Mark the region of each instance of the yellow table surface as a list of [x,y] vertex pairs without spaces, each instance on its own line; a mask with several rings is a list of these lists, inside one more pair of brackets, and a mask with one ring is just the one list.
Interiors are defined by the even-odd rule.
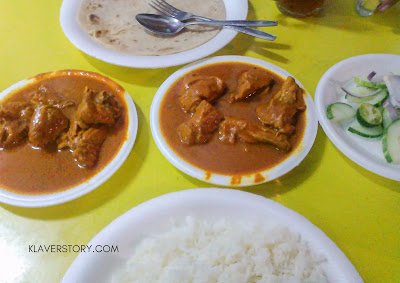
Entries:
[[[42,72],[71,68],[99,72],[117,81],[130,93],[137,107],[139,118],[139,129],[137,139],[131,154],[121,168],[104,184],[92,192],[74,201],[47,208],[22,208],[1,204],[0,213],[0,282],[59,282],[78,253],[33,253],[28,250],[29,245],[51,244],[84,245],[115,218],[141,203],[166,193],[193,188],[213,186],[182,174],[165,159],[156,146],[152,138],[149,125],[149,111],[153,96],[160,84],[179,67],[152,70],[128,68],[111,65],[95,59],[81,52],[70,43],[64,35],[59,24],[59,12],[62,1],[2,0],[0,4],[0,91],[18,81]],[[333,145],[320,127],[315,143],[309,154],[297,168],[275,181],[242,189],[272,199],[301,214],[325,232],[347,256],[366,282],[400,282],[400,183],[373,174],[352,162]],[[248,19],[267,19],[280,21],[278,27],[265,29],[276,34],[277,38],[273,43],[239,34],[232,42],[214,55],[244,55],[262,59],[282,67],[299,79],[313,96],[319,79],[329,67],[346,58],[367,53],[385,53],[400,54],[400,4],[396,5],[386,12],[364,19],[357,15],[354,8],[356,0],[327,0],[324,12],[318,17],[299,19],[289,18],[279,12],[272,0],[250,0]]]

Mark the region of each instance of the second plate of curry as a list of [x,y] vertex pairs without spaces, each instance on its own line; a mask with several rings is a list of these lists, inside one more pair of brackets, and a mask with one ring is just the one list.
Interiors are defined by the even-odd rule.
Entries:
[[303,86],[288,72],[270,63],[250,57],[234,56],[220,56],[196,62],[177,71],[164,82],[156,93],[151,107],[150,120],[152,133],[157,146],[166,158],[176,167],[190,176],[216,185],[245,186],[267,182],[279,177],[296,167],[304,158],[311,148],[316,136],[318,124],[312,99]]
[[0,172],[0,201],[6,203],[19,206],[36,207],[58,204],[82,196],[102,184],[120,167],[127,157],[135,140],[137,128],[137,114],[132,100],[123,88],[111,80],[97,73],[73,70],[64,70],[41,74],[17,83],[0,94]]

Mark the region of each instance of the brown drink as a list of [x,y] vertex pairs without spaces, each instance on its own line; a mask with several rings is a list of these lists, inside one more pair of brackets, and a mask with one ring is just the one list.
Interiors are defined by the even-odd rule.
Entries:
[[294,17],[305,17],[317,14],[322,8],[324,1],[325,0],[276,0],[278,8],[282,13],[287,14]]

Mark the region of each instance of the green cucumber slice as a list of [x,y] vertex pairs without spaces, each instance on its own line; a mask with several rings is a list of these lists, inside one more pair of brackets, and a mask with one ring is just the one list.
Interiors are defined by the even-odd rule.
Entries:
[[398,119],[393,122],[385,129],[382,141],[383,152],[386,160],[390,163],[400,164],[400,119]]
[[383,118],[382,124],[385,129],[393,122],[393,119],[392,119],[388,109],[387,108],[383,108],[382,114],[382,118]]
[[369,96],[378,90],[375,88],[371,88],[363,86],[360,85],[353,80],[350,80],[350,81],[343,85],[342,87],[350,93],[354,94],[354,96]]
[[368,81],[363,80],[359,78],[355,77],[354,80],[359,86],[368,87],[366,88],[381,89],[385,89],[387,88],[386,84],[382,83],[375,83]]
[[371,128],[365,127],[360,124],[357,119],[355,120],[354,120],[348,129],[349,132],[356,134],[360,136],[368,138],[372,138],[381,137],[383,133],[383,129],[381,125]]
[[381,124],[382,124],[382,120],[383,120],[381,112],[378,107],[372,105],[368,103],[362,103],[358,108],[356,113],[356,117],[358,121],[362,126],[370,128],[377,126]]
[[326,111],[326,115],[328,119],[333,121],[334,122],[338,122],[342,121],[347,120],[354,117],[356,113],[356,111],[349,105],[345,103],[339,102],[335,102],[337,103],[333,103],[328,106]]
[[389,95],[387,91],[385,90],[383,90],[381,91],[375,95],[368,97],[362,98],[356,97],[346,94],[345,98],[348,102],[353,103],[359,104],[363,103],[367,103],[371,104],[375,106],[381,106],[386,99],[387,99]]

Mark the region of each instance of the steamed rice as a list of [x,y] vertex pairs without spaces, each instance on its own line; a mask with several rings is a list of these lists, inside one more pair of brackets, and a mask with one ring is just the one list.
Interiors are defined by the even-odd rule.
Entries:
[[146,237],[138,244],[134,252],[123,267],[113,276],[113,282],[135,282],[148,283],[152,282],[175,283],[191,282],[195,283],[222,282],[231,283],[274,282],[328,282],[323,266],[326,260],[321,256],[313,254],[307,244],[301,239],[300,235],[291,232],[288,228],[276,225],[240,223],[224,219],[216,222],[205,221],[193,218],[188,216],[183,223],[172,225],[172,229],[161,234]]

